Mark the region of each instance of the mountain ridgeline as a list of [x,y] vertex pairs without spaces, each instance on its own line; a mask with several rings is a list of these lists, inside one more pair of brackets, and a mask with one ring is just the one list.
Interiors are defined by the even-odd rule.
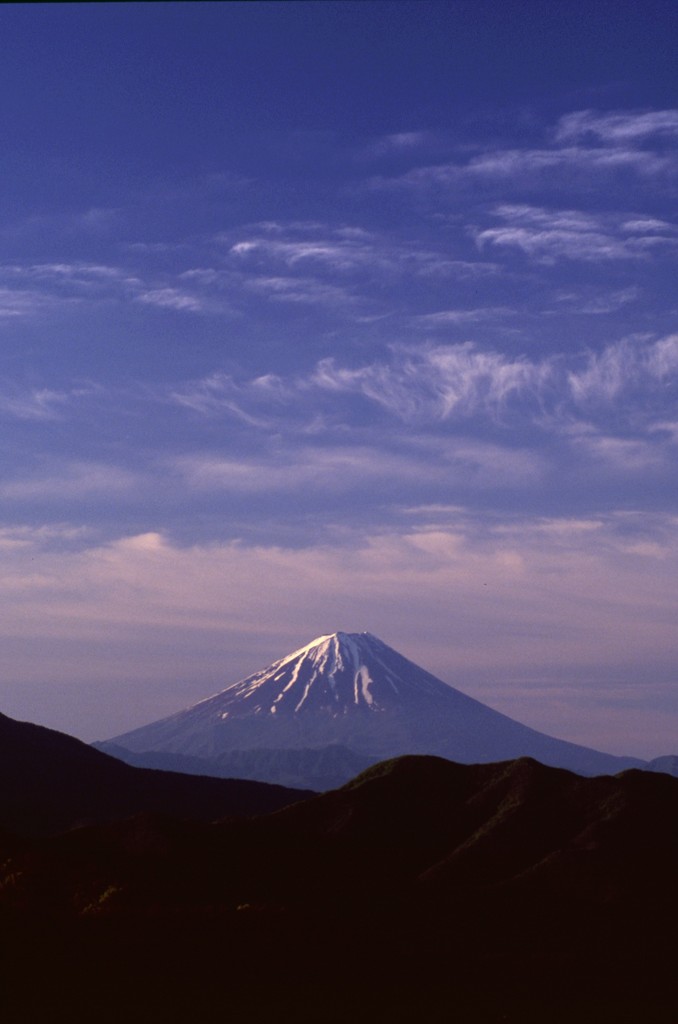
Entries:
[[[131,767],[66,735],[0,716],[0,1016],[3,1021],[57,1021],[146,1024],[150,1021],[215,1023],[225,1018],[343,1024],[346,1020],[478,1024],[569,1024],[573,1019],[600,1024],[674,1024],[678,1011],[675,983],[676,859],[678,855],[678,780],[663,771],[628,771],[588,778],[523,757],[489,764],[461,764],[431,756],[404,756],[372,765],[342,787],[317,795],[247,781],[203,778]],[[369,693],[373,666],[342,661],[358,710],[338,712],[340,722],[354,713],[379,722],[378,691]],[[316,761],[346,757],[346,748],[277,749]],[[295,704],[308,699],[313,676],[307,672]],[[293,665],[283,678],[289,694],[299,680]]]
[[[10,834],[0,807],[0,1007],[7,1021],[131,1022],[241,1019],[313,1022],[375,1021],[483,1024],[569,1024],[573,1020],[594,1024],[674,1024],[678,1010],[675,982],[676,859],[678,855],[678,781],[665,774],[629,770],[616,776],[586,778],[524,758],[495,764],[462,765],[431,757],[405,757],[374,765],[344,787],[256,817],[236,816],[210,825],[175,791],[177,815],[158,814],[153,792],[140,786],[134,818],[110,820],[110,778],[96,772],[110,759],[87,760],[61,736],[60,752],[79,759],[79,772],[58,782],[76,803],[85,771],[91,796],[100,791],[97,823],[46,836]],[[45,802],[54,795],[55,734],[22,726],[13,735],[26,740],[23,772],[31,763]],[[119,764],[120,771],[141,784],[146,773]]]
[[[368,763],[408,754],[432,755],[463,763],[485,763],[529,756],[547,765],[568,769],[584,775],[612,774],[644,763],[631,757],[618,757],[548,736],[507,717],[436,678],[369,633],[336,633],[319,638],[258,672],[187,709],[98,745],[104,750],[135,763],[225,774],[323,789],[347,780]],[[331,770],[323,775],[323,768],[311,763],[313,751],[334,750]]]
[[0,713],[0,828],[26,835],[45,835],[84,825],[123,819],[139,813],[165,814],[205,821],[232,816],[257,814],[278,809],[310,794],[258,782],[216,778],[202,778],[170,771],[150,771],[141,767],[131,767],[68,735],[30,723],[18,722]]

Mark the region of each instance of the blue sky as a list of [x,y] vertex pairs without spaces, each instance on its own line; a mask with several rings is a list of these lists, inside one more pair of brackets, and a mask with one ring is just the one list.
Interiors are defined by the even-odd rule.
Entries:
[[458,688],[542,730],[606,750],[652,756],[675,751],[678,721],[676,464],[678,432],[676,9],[670,3],[514,3],[57,4],[3,6],[0,75],[0,424],[0,594],[3,661],[2,710],[92,739],[109,736],[188,705],[327,631],[367,629]]

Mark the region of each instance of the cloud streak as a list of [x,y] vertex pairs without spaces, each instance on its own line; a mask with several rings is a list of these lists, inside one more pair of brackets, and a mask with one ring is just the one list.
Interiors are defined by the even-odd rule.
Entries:
[[311,381],[318,387],[330,391],[359,393],[403,419],[415,421],[424,418],[444,420],[452,416],[475,414],[480,408],[489,416],[498,417],[513,398],[534,393],[542,387],[546,367],[521,359],[511,360],[496,352],[480,350],[470,342],[460,345],[398,351],[392,364],[372,364],[355,370],[338,367],[333,358],[321,361]]
[[71,502],[98,496],[104,497],[129,492],[139,483],[139,478],[128,470],[103,463],[85,462],[70,462],[51,468],[50,472],[36,473],[6,478],[0,484],[0,497],[9,502],[41,502],[56,499]]
[[[566,369],[562,357],[555,356],[533,361],[525,357],[512,358],[490,349],[483,350],[471,343],[456,345],[395,349],[392,362],[373,363],[356,369],[341,368],[333,358],[321,361],[311,379],[313,385],[331,392],[359,393],[405,421],[435,420],[482,415],[498,421],[513,407],[526,408],[530,412],[560,409],[563,405],[588,406],[613,403],[622,393],[645,390],[654,401],[661,394],[663,385],[675,379],[678,372],[678,335],[671,335],[655,341],[623,339],[607,346],[600,352],[583,353],[584,366],[579,369]],[[574,361],[582,362],[582,354]]]
[[556,142],[596,138],[606,143],[614,144],[643,141],[649,138],[665,137],[678,139],[678,110],[669,109],[655,111],[633,112],[624,111],[600,113],[592,110],[580,111],[565,115],[559,120],[555,135]]
[[594,179],[613,180],[626,173],[645,180],[673,178],[678,171],[678,160],[667,144],[678,138],[678,110],[634,112],[600,112],[585,110],[564,115],[550,133],[550,145],[505,148],[486,146],[483,151],[461,159],[413,168],[397,177],[377,177],[372,179],[371,187],[378,190],[398,188],[444,191],[461,186],[511,182],[523,186],[537,183],[579,186]]
[[495,216],[504,222],[504,226],[474,231],[475,239],[481,249],[487,245],[495,247],[510,247],[522,250],[529,257],[546,262],[553,262],[558,259],[580,260],[594,262],[611,260],[648,259],[656,249],[670,250],[678,248],[678,231],[675,226],[660,222],[658,228],[653,221],[627,220],[626,216],[617,216],[585,213],[577,210],[552,210],[521,204],[504,204],[495,208]]

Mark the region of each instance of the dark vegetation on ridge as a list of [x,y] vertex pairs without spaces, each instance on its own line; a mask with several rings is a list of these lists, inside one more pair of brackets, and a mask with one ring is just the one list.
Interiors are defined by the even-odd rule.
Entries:
[[155,812],[208,821],[233,815],[266,813],[310,794],[258,782],[202,777],[132,767],[65,734],[29,723],[19,722],[0,714],[0,827],[28,834],[41,834],[60,831],[82,824],[125,818],[140,812]]
[[[0,1014],[3,1020],[214,1021],[225,1019],[331,1021],[676,1023],[678,1006],[675,980],[676,863],[678,861],[678,779],[632,769],[615,776],[584,778],[528,759],[484,765],[459,765],[435,757],[406,757],[374,765],[344,787],[263,815],[209,823],[153,811],[45,836],[30,836],[0,814]],[[0,719],[8,743],[28,728],[15,781],[36,761],[28,793],[40,787],[40,764],[52,766],[67,737]],[[60,787],[84,781],[78,767],[61,774]],[[3,743],[3,777],[6,782],[11,750]],[[109,759],[78,762],[87,770]],[[45,771],[42,777],[47,792],[55,791]],[[102,809],[110,794],[106,781],[102,790]]]

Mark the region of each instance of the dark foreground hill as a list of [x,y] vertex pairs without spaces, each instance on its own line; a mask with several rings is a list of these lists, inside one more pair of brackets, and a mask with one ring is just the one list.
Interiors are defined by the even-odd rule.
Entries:
[[[678,854],[678,781],[666,775],[629,770],[615,777],[584,778],[525,759],[498,764],[461,765],[430,757],[408,757],[374,766],[345,787],[264,816],[209,825],[148,815],[41,839],[0,838],[0,918],[7,937],[0,978],[7,1019],[44,1020],[55,1010],[76,1020],[116,1021],[253,1020],[462,1022],[468,1024],[555,1022],[674,1024],[678,1020],[675,927],[678,904],[675,870]],[[21,983],[26,973],[40,985]]]
[[208,821],[233,815],[256,814],[278,809],[309,794],[262,783],[209,778],[131,767],[65,734],[29,723],[22,723],[0,714],[0,828],[27,834],[41,834],[60,831],[80,824],[108,821],[144,812],[153,812]]

